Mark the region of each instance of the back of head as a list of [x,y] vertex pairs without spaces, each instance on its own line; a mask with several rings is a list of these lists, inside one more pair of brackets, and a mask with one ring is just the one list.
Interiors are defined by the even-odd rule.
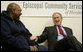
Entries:
[[10,10],[15,10],[16,6],[20,6],[18,4],[14,3],[10,3],[7,7],[7,11],[10,12],[12,11]]

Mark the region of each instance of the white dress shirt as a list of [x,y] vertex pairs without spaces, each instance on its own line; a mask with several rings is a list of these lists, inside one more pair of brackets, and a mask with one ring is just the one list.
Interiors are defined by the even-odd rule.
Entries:
[[[60,34],[60,33],[57,25],[56,27],[58,32],[58,36],[57,41],[58,41],[64,38],[64,36]],[[67,34],[65,30],[62,26],[63,25],[60,25],[62,30],[63,30],[64,34],[67,35]]]

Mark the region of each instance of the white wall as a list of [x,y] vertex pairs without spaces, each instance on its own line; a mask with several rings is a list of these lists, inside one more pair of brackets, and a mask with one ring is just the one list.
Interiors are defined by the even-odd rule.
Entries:
[[[53,26],[54,25],[52,21],[52,18],[49,16],[21,16],[21,19],[19,19],[23,22],[27,29],[29,29],[30,32],[35,36],[41,35],[41,34],[46,26]],[[80,16],[81,17],[74,16],[76,17],[64,17],[63,20],[63,24],[62,22],[63,26],[65,26],[69,27],[73,30],[73,34],[82,44],[82,17]],[[3,1],[5,2],[1,2],[1,11],[4,10],[6,10],[6,8],[8,4],[9,3],[11,2],[7,2]],[[17,1],[17,3],[18,3],[18,2]],[[19,4],[20,4],[20,3],[19,2]],[[27,15],[28,15],[28,14],[27,13]]]

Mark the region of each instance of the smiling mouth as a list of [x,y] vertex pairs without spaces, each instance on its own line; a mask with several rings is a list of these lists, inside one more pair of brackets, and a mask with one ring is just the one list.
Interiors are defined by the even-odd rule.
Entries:
[[55,21],[57,23],[60,21]]

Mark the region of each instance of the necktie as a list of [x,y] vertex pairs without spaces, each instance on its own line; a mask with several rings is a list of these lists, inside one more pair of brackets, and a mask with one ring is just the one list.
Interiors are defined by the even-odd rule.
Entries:
[[58,27],[60,34],[64,36],[65,39],[66,36],[60,26],[58,26]]

